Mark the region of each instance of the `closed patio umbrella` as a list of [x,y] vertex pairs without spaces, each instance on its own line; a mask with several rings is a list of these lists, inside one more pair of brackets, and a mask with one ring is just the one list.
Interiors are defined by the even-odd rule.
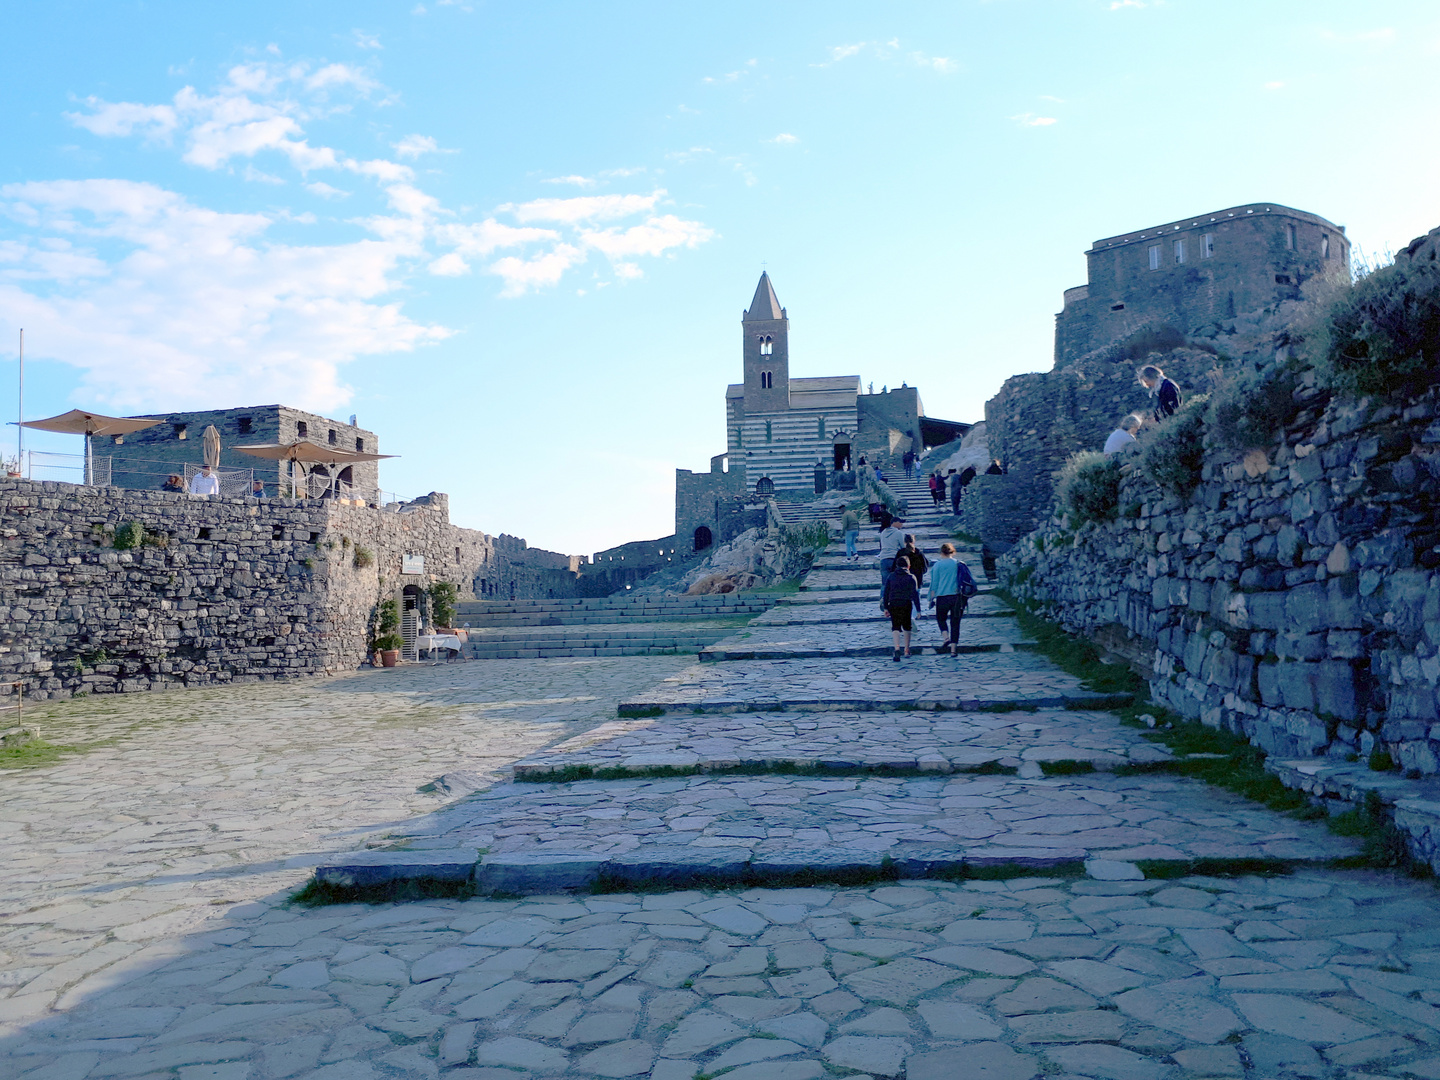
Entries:
[[90,484],[92,472],[91,437],[97,435],[123,435],[159,424],[160,420],[115,417],[73,409],[65,413],[49,418],[25,422],[19,426],[32,429],[71,434],[81,434],[85,436],[85,483]]
[[219,433],[215,425],[208,425],[203,432],[203,462],[217,470],[220,463],[221,442]]

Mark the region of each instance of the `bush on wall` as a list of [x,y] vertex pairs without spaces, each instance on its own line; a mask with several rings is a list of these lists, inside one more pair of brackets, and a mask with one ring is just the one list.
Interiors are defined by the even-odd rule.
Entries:
[[1077,526],[1086,522],[1114,520],[1118,514],[1121,477],[1118,455],[1107,455],[1094,451],[1080,451],[1071,455],[1060,472],[1057,487],[1057,495],[1061,508],[1070,514],[1071,524]]
[[1199,483],[1203,466],[1205,415],[1210,396],[1202,394],[1191,397],[1178,411],[1142,437],[1141,470],[1156,484],[1171,494],[1182,496],[1188,495]]
[[1238,376],[1212,395],[1206,420],[1210,436],[1216,445],[1236,451],[1244,451],[1268,447],[1298,415],[1301,408],[1294,395],[1300,384],[1300,372],[1293,363],[1275,363],[1256,371],[1250,371]]
[[1430,265],[1399,262],[1365,276],[1334,303],[1319,328],[1316,353],[1327,385],[1337,391],[1354,394],[1419,393],[1432,384],[1440,373],[1440,269]]

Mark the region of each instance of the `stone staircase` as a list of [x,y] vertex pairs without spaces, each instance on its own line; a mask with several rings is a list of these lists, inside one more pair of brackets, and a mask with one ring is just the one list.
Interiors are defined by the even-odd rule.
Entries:
[[[927,477],[917,472],[914,479],[907,480],[901,470],[897,476],[889,477],[885,482],[895,494],[906,502],[908,511],[907,524],[914,526],[939,525],[942,519],[949,515],[948,499],[938,507],[934,505],[926,482]],[[805,524],[817,521],[828,521],[833,529],[837,528],[841,510],[834,506],[817,505],[812,502],[797,503],[777,502],[777,509],[785,524]],[[853,495],[853,491],[841,494]]]
[[761,592],[688,597],[618,596],[577,600],[466,601],[457,605],[456,623],[469,628],[469,640],[462,655],[468,659],[515,659],[696,653],[733,632],[737,623],[763,613],[774,604],[775,597]]

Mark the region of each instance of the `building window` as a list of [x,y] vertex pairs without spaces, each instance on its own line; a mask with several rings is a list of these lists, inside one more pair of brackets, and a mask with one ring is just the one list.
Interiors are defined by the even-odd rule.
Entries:
[[296,428],[297,437],[303,439],[308,437],[308,424],[304,421],[297,421]]
[[253,422],[251,417],[241,417],[237,419],[238,429],[238,433],[242,435],[248,435],[253,434]]
[[760,374],[762,388],[773,388],[773,373],[768,371],[762,371]]
[[1213,257],[1214,247],[1214,239],[1213,234],[1203,234],[1202,241],[1202,258],[1207,259]]
[[328,431],[328,443],[331,445],[337,445],[337,433],[332,429]]
[[773,434],[772,425],[771,421],[767,420],[765,423],[765,439],[766,443],[771,443]]
[[760,337],[760,355],[772,355],[773,351],[773,338],[768,335]]
[[1178,239],[1173,242],[1173,248],[1174,264],[1179,265],[1186,263],[1186,244],[1184,239]]
[[740,449],[743,445],[742,429],[738,427],[734,431],[735,443],[735,447]]
[[1160,269],[1160,259],[1161,249],[1159,245],[1152,245],[1148,247],[1149,267],[1151,271]]
[[124,435],[113,435],[112,438],[112,445],[122,445],[124,440]]
[[174,423],[172,427],[174,435],[177,440],[186,440],[188,437],[188,425],[184,423]]
[[1125,310],[1125,306],[1124,302],[1118,302],[1118,303],[1111,305],[1110,309],[1112,312],[1117,311],[1121,311]]
[[826,437],[826,429],[824,416],[818,418],[817,429],[817,434],[818,438],[823,439]]
[[357,452],[364,452],[365,448],[363,438],[357,437],[355,440],[355,448]]
[[1321,243],[1321,255],[1322,259],[1328,259],[1330,256],[1330,237],[1326,234],[1322,234]]
[[1294,250],[1296,246],[1296,230],[1294,225],[1285,225],[1285,245],[1287,250]]

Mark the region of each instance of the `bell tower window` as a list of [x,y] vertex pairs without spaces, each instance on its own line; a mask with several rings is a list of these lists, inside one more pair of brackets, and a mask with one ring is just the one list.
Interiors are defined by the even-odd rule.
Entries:
[[763,371],[760,373],[761,387],[766,389],[773,388],[773,373],[769,371]]
[[773,351],[773,337],[769,335],[764,335],[760,337],[760,355],[765,356],[772,355]]

